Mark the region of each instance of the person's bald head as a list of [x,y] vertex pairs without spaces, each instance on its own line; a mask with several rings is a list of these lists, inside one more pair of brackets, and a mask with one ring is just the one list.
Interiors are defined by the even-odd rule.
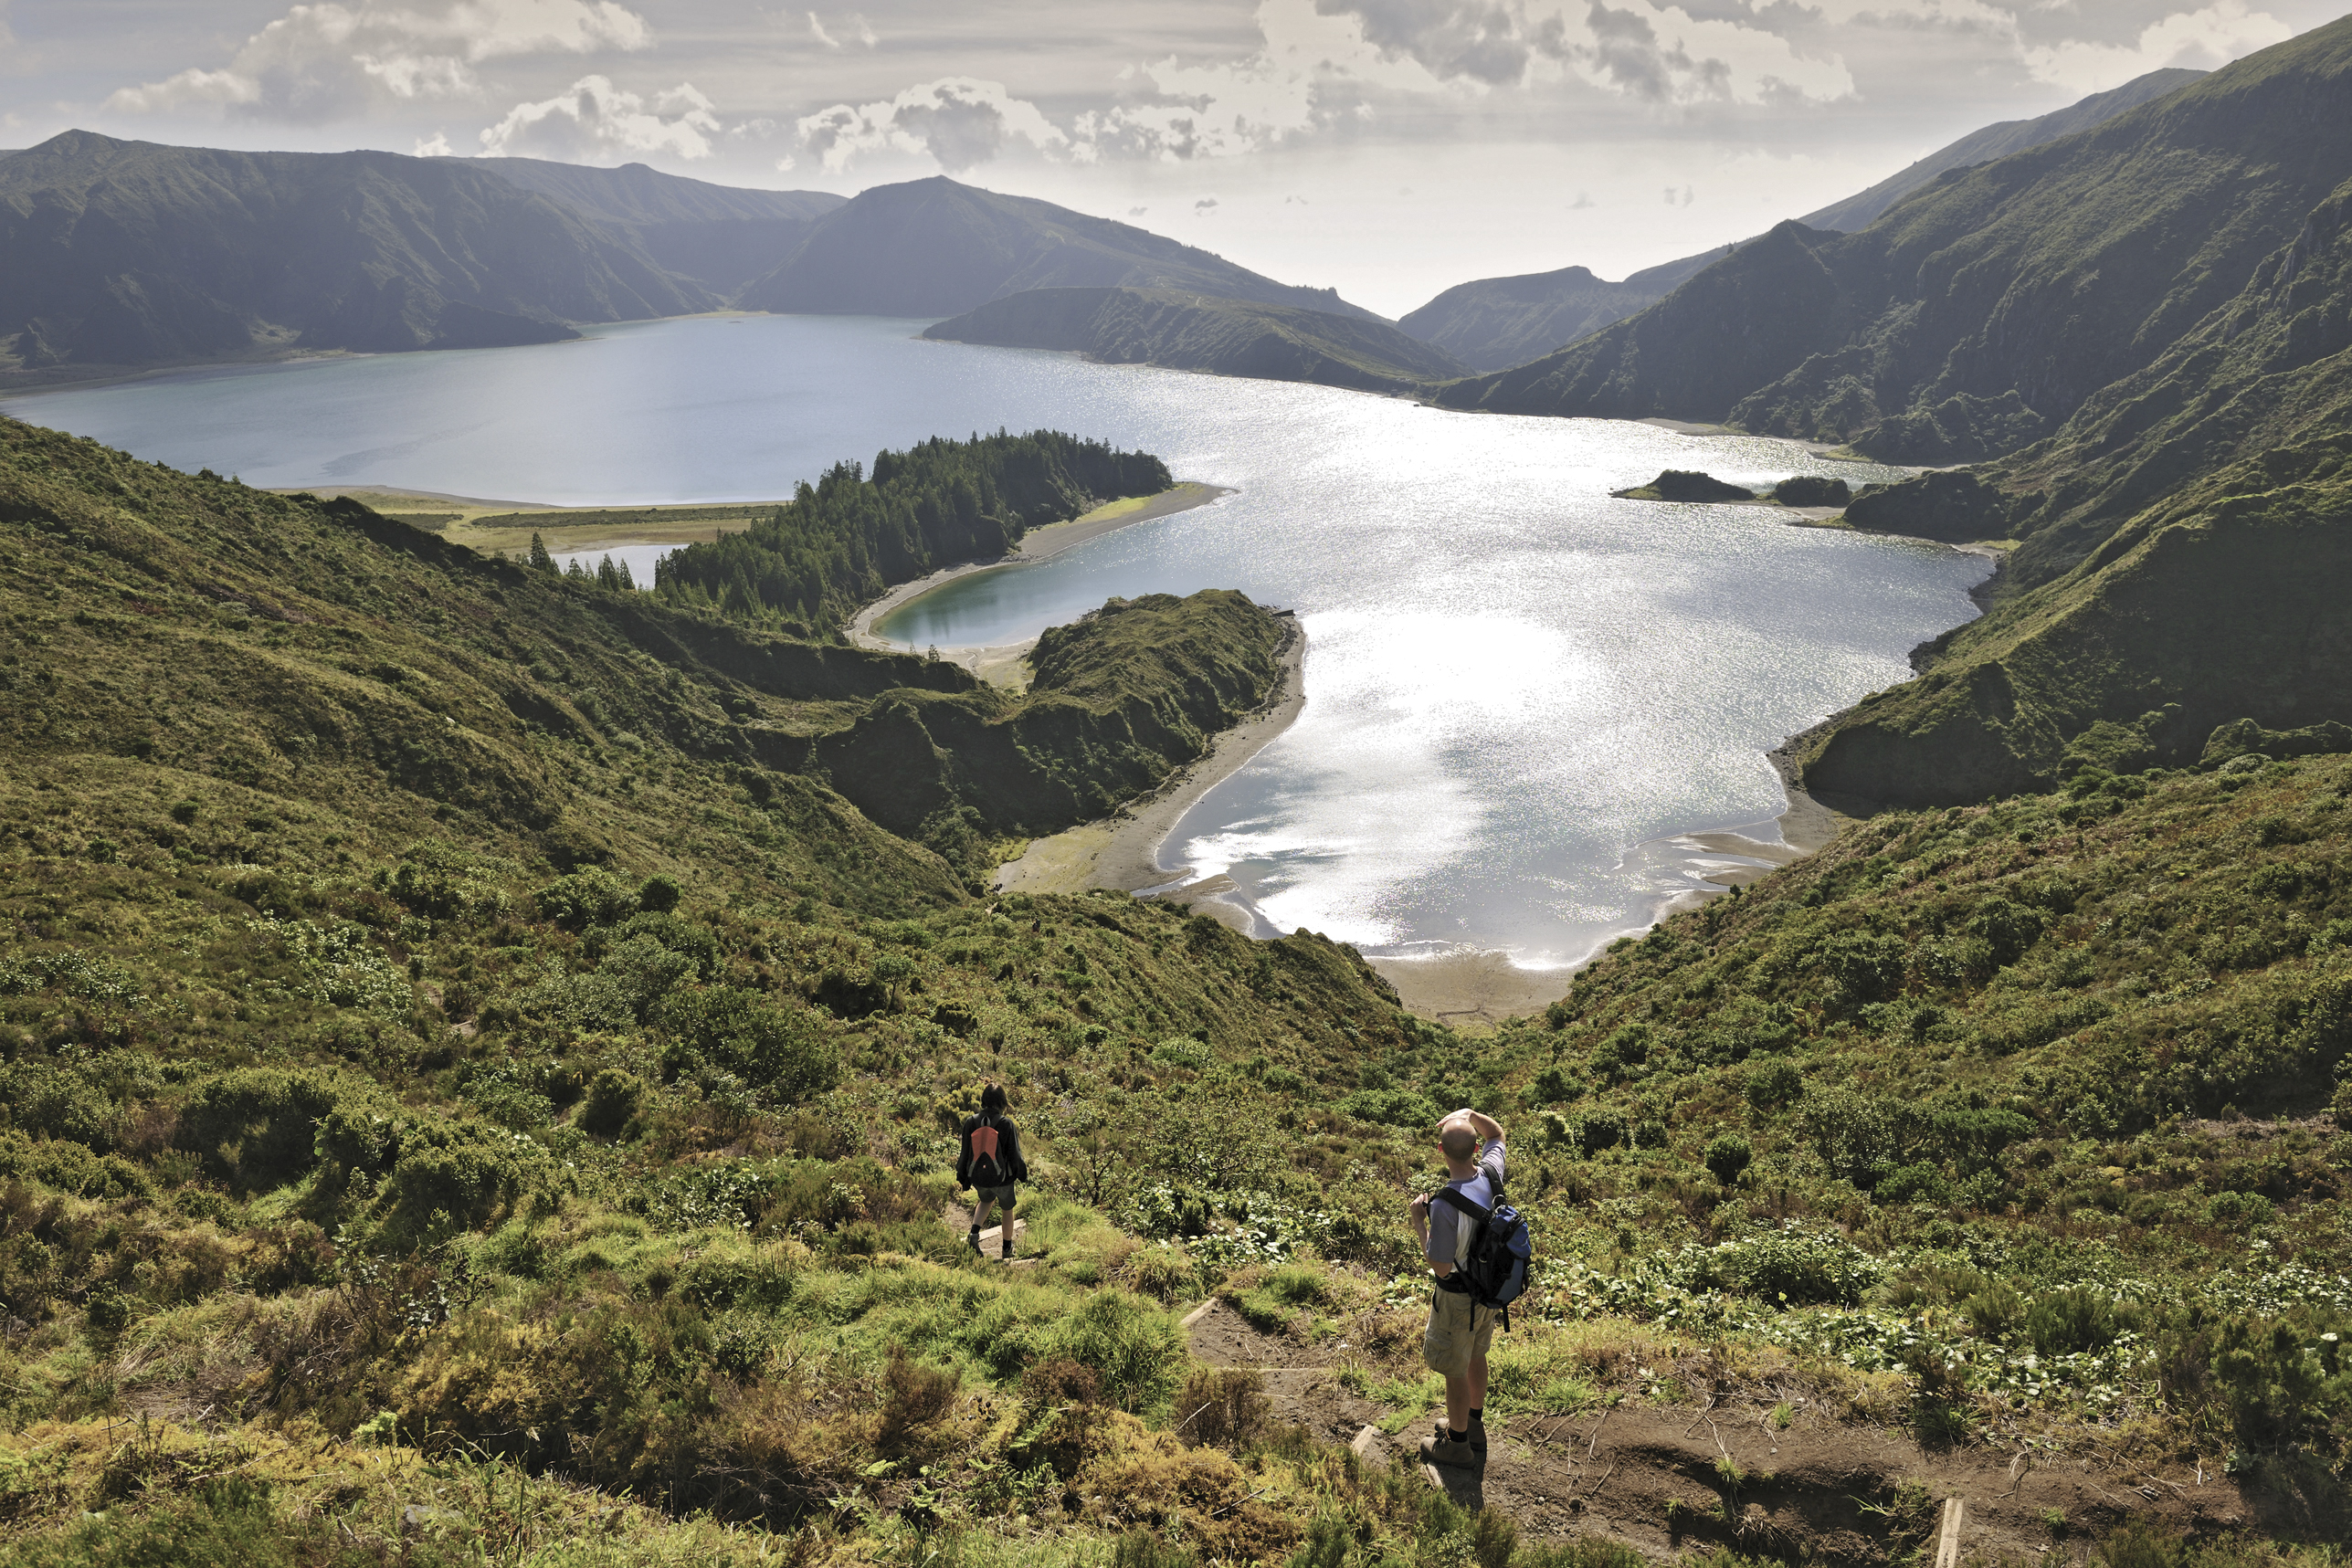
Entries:
[[1458,1163],[1469,1161],[1475,1152],[1478,1143],[1477,1134],[1466,1121],[1451,1121],[1440,1125],[1440,1141],[1441,1151],[1450,1161]]

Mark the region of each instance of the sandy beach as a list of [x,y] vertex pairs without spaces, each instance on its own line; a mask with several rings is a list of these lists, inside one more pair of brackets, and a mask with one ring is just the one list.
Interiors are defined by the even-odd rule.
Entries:
[[[1375,958],[1369,962],[1394,984],[1409,1010],[1457,1028],[1482,1030],[1510,1017],[1533,1015],[1566,994],[1580,964],[1541,969],[1519,967],[1502,951],[1465,951],[1427,958]],[[1669,857],[1707,865],[1720,858],[1727,863],[1702,872],[1700,879],[1717,889],[1712,892],[1695,887],[1663,900],[1652,914],[1653,921],[1697,907],[1732,887],[1752,882],[1826,846],[1848,820],[1806,794],[1792,782],[1778,752],[1773,759],[1783,773],[1786,808],[1776,822],[1778,842],[1727,832],[1703,832],[1669,836],[1655,846]]]
[[[1208,753],[1175,774],[1152,795],[1132,802],[1114,816],[1034,841],[1023,856],[999,868],[997,884],[1002,890],[1038,893],[1074,893],[1100,887],[1133,892],[1166,884],[1180,873],[1159,868],[1157,848],[1185,813],[1209,789],[1236,772],[1293,722],[1304,705],[1303,662],[1307,637],[1293,619],[1292,631],[1281,651],[1282,665],[1270,702],[1243,722],[1218,735]],[[1248,934],[1255,934],[1247,910],[1214,896],[1233,885],[1222,877],[1170,889],[1162,897],[1204,901],[1204,910]]]
[[[1230,488],[1186,480],[1155,496],[1116,500],[1072,520],[1031,531],[1007,553],[994,560],[957,563],[902,585],[858,612],[846,630],[852,644],[879,650],[902,650],[903,646],[874,636],[872,627],[885,616],[949,582],[980,572],[1031,563],[1111,531],[1202,506],[1234,491]],[[938,647],[938,657],[965,666],[982,680],[1018,689],[1027,686],[1026,657],[1034,638],[1007,645]]]

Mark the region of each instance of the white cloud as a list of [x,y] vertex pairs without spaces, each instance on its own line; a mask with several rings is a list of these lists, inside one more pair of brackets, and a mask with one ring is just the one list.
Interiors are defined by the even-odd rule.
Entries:
[[549,100],[515,105],[498,124],[480,133],[484,155],[535,156],[572,162],[663,153],[687,160],[710,157],[720,125],[712,100],[686,82],[648,99],[617,87],[603,75],[589,75]]
[[613,0],[363,0],[355,4],[324,1],[295,5],[247,39],[227,65],[218,69],[193,67],[163,79],[119,89],[107,100],[107,108],[137,113],[214,102],[251,117],[313,123],[360,115],[374,102],[462,96],[480,90],[473,68],[488,60],[518,56],[644,49],[652,45],[651,30],[639,16]]
[[2073,41],[2023,50],[2026,63],[2037,79],[2084,92],[2111,89],[2151,70],[2173,67],[2213,68],[2292,36],[2295,29],[2266,12],[2250,11],[2241,0],[2221,0],[2200,10],[2174,13],[2146,27],[2133,45]]
[[412,151],[414,155],[419,157],[448,157],[456,154],[444,131],[438,130],[430,139],[419,139],[415,142]]
[[[1337,127],[1359,133],[1387,105],[1408,118],[1431,104],[1447,111],[1507,92],[1535,107],[1584,89],[1672,107],[1712,100],[1780,104],[1826,101],[1851,95],[1854,80],[1839,58],[1811,55],[1763,26],[1638,0],[1260,0],[1254,14],[1260,47],[1236,58],[1130,64],[1117,74],[1117,100],[1057,121],[999,83],[959,76],[920,84],[886,101],[837,104],[797,121],[798,142],[838,174],[869,154],[928,153],[949,173],[959,173],[1016,146],[1080,165],[1125,160],[1180,163],[1248,155]],[[811,32],[830,45],[837,37],[810,12]]]
[[841,103],[798,119],[795,129],[802,145],[818,157],[827,172],[838,173],[864,154],[886,152],[930,154],[947,173],[957,174],[994,158],[1010,143],[1021,142],[1045,153],[1067,151],[1071,140],[1031,102],[1011,96],[1002,83],[955,76],[911,87],[891,99],[856,106]]
[[838,49],[841,47],[838,41],[827,32],[817,14],[812,11],[807,14],[809,30],[813,37],[820,44],[828,48]]

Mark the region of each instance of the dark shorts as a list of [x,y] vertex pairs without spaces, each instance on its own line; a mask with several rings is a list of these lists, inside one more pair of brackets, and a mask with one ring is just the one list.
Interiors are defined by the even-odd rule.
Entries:
[[996,1187],[977,1187],[974,1189],[976,1203],[984,1208],[992,1204],[1009,1211],[1016,1204],[1016,1186],[1013,1183]]

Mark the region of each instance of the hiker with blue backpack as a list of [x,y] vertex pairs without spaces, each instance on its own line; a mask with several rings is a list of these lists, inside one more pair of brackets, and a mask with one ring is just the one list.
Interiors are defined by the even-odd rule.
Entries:
[[1423,1351],[1425,1364],[1445,1378],[1447,1419],[1419,1450],[1427,1464],[1468,1467],[1482,1463],[1488,1445],[1482,1413],[1488,1377],[1487,1355],[1497,1322],[1508,1328],[1508,1307],[1526,1288],[1531,1252],[1525,1222],[1503,1198],[1503,1183],[1506,1154],[1503,1129],[1491,1118],[1465,1107],[1441,1121],[1438,1137],[1449,1180],[1435,1193],[1414,1197],[1408,1212],[1435,1279]]
[[980,1237],[994,1205],[1001,1211],[1001,1258],[1009,1262],[1015,1251],[1014,1212],[1017,1183],[1027,1180],[1029,1173],[1021,1154],[1018,1129],[1005,1114],[1008,1102],[1005,1089],[991,1083],[982,1092],[979,1114],[963,1123],[956,1182],[959,1188],[970,1187],[975,1194],[975,1210],[967,1244],[976,1254],[981,1251]]

